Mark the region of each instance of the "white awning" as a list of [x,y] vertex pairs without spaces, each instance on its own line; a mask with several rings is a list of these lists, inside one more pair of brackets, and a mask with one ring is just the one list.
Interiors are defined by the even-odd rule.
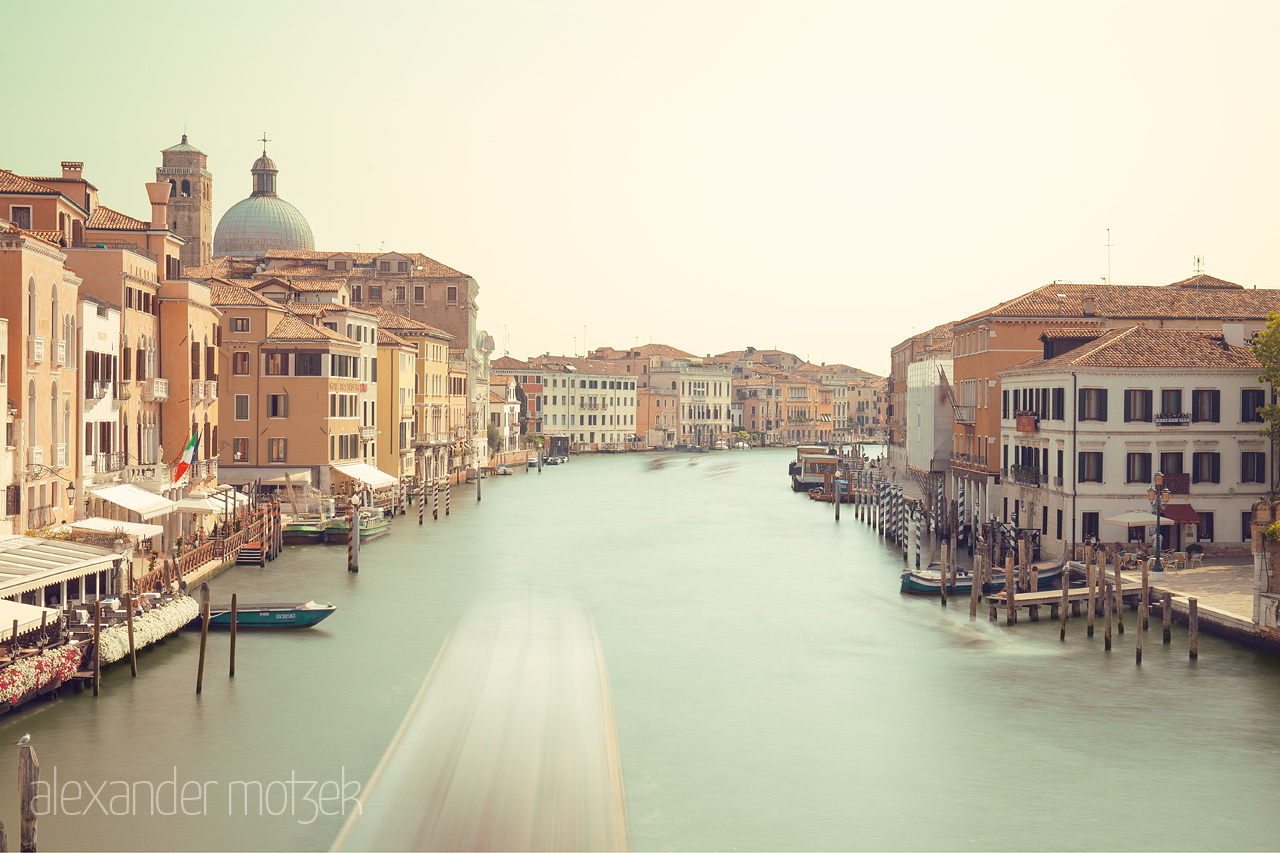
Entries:
[[178,501],[176,507],[178,511],[196,514],[209,514],[222,512],[222,503],[215,504],[211,499],[198,497],[187,497]]
[[0,536],[0,598],[7,598],[98,572],[111,571],[116,556],[112,550],[66,540],[50,540],[27,536]]
[[6,600],[0,600],[0,640],[8,640],[12,638],[14,621],[17,620],[17,633],[21,635],[29,631],[38,630],[42,622],[42,614],[46,624],[57,625],[61,614],[58,609],[24,604]]
[[167,515],[177,507],[176,503],[155,493],[149,492],[130,484],[125,484],[99,488],[90,492],[88,496],[100,498],[139,514],[143,522],[157,516]]
[[73,528],[111,533],[119,530],[128,535],[144,539],[149,539],[163,534],[163,527],[151,524],[143,524],[99,517],[94,517],[77,521],[70,525]]
[[399,482],[396,478],[372,466],[361,463],[346,463],[331,466],[333,471],[364,483],[374,489],[378,489],[398,486]]
[[219,465],[218,482],[233,485],[242,485],[260,481],[265,485],[285,485],[284,472],[288,473],[293,486],[311,485],[312,468],[306,467],[242,467]]

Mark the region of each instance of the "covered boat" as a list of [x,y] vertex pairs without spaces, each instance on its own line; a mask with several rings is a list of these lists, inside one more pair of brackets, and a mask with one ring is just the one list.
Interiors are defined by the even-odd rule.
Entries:
[[[320,605],[314,601],[303,603],[285,603],[247,604],[237,607],[236,622],[237,628],[256,629],[272,629],[310,627],[325,619],[336,610],[336,606],[331,604]],[[209,628],[214,629],[229,629],[231,624],[231,609],[229,605],[211,606]],[[199,628],[202,619],[198,615],[191,625]]]
[[[908,569],[901,574],[901,591],[905,593],[933,595],[940,594],[941,574],[939,569],[930,568],[926,569]],[[1039,584],[1045,584],[1059,577],[1063,568],[1063,562],[1034,564]],[[955,584],[948,584],[948,593],[953,594],[966,594],[972,592],[972,572],[958,572]],[[991,592],[1003,590],[1005,585],[1005,574],[1003,570],[996,570],[993,574],[987,591]]]

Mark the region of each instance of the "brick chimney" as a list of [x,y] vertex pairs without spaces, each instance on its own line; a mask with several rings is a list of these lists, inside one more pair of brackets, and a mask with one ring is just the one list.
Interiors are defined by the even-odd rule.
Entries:
[[82,178],[83,166],[83,161],[61,161],[62,177],[65,180],[78,180]]
[[170,184],[166,182],[149,182],[145,184],[151,205],[151,228],[158,230],[168,230],[167,213],[167,202],[170,190]]

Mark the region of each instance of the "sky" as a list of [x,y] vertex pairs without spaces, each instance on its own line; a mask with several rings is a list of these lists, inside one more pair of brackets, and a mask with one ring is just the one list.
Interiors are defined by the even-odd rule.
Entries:
[[1163,284],[1189,277],[1200,255],[1206,272],[1249,287],[1280,287],[1280,50],[1280,2],[843,2],[472,0],[172,3],[10,3],[0,15],[4,27],[33,37],[5,40],[0,167],[31,175],[56,174],[61,159],[81,160],[104,205],[149,219],[144,184],[183,132],[210,157],[216,218],[250,192],[249,169],[267,134],[281,196],[305,213],[320,249],[418,251],[474,277],[480,286],[480,325],[515,357],[662,341],[700,355],[754,345],[887,374],[891,346],[914,333],[965,316],[1053,281]]

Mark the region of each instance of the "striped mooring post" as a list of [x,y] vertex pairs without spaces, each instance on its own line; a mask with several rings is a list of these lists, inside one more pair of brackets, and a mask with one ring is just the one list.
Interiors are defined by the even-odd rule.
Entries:
[[439,514],[439,507],[440,485],[438,477],[433,484],[433,520],[438,520]]
[[937,535],[941,537],[944,526],[945,515],[943,509],[945,497],[945,490],[943,478],[940,475],[937,481],[934,520],[934,530]]
[[447,475],[444,482],[445,498],[445,515],[449,517],[451,509],[451,478]]
[[419,476],[418,501],[418,524],[422,525],[424,520],[426,491],[426,482],[425,477]]
[[348,540],[348,544],[347,567],[348,571],[356,571],[354,551],[355,529],[355,507],[353,505],[348,508],[347,517],[349,531]]
[[911,561],[915,568],[919,568],[921,559],[921,529],[924,525],[925,521],[924,513],[923,508],[912,513],[913,519],[913,558]]
[[966,497],[966,491],[963,483],[957,483],[957,517],[959,526],[958,535],[959,541],[965,542],[965,522],[967,518],[965,501]]

